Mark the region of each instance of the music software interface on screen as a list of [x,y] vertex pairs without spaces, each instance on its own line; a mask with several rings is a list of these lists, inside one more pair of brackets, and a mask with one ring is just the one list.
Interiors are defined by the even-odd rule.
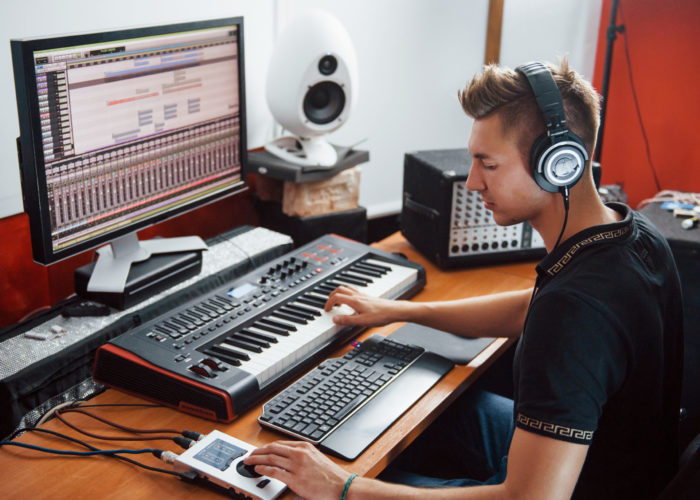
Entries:
[[239,134],[240,120],[238,78],[238,39],[233,26],[34,53],[47,185],[50,202],[53,247],[58,250],[139,219],[218,192],[238,183],[241,179]]

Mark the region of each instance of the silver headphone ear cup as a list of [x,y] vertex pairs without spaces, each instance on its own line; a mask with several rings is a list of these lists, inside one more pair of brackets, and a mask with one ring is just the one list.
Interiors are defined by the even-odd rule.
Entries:
[[572,141],[562,141],[551,146],[541,155],[537,166],[537,170],[549,184],[557,187],[557,189],[564,187],[572,187],[580,178],[584,169],[587,156],[579,144]]

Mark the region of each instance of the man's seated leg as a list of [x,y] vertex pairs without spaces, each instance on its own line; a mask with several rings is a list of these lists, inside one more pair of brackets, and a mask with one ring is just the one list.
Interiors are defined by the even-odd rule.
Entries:
[[468,391],[455,402],[378,477],[383,480],[415,485],[434,486],[450,486],[488,484],[497,484],[505,479],[506,458],[514,429],[513,420],[513,400],[485,391]]

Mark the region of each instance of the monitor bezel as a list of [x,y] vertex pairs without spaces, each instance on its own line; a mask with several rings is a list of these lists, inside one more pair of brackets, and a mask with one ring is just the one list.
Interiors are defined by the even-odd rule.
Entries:
[[[17,140],[21,186],[24,210],[29,220],[33,260],[44,265],[51,264],[105,244],[116,238],[145,228],[202,207],[248,189],[247,143],[243,17],[228,17],[155,26],[138,27],[108,31],[11,40],[11,47],[20,136]],[[189,204],[180,206],[164,213],[157,214],[63,249],[54,250],[51,239],[51,227],[40,120],[38,114],[38,96],[33,52],[44,50],[183,32],[236,25],[238,34],[238,85],[240,108],[240,139],[241,181],[225,190],[201,198]]]

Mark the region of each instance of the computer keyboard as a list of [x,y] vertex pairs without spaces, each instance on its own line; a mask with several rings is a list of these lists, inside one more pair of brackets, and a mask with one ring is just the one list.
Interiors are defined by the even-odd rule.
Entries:
[[403,344],[375,335],[340,358],[328,359],[263,405],[263,413],[258,419],[261,424],[297,438],[311,442],[336,455],[352,460],[373,441],[446,373],[452,368],[453,363],[420,347]]

